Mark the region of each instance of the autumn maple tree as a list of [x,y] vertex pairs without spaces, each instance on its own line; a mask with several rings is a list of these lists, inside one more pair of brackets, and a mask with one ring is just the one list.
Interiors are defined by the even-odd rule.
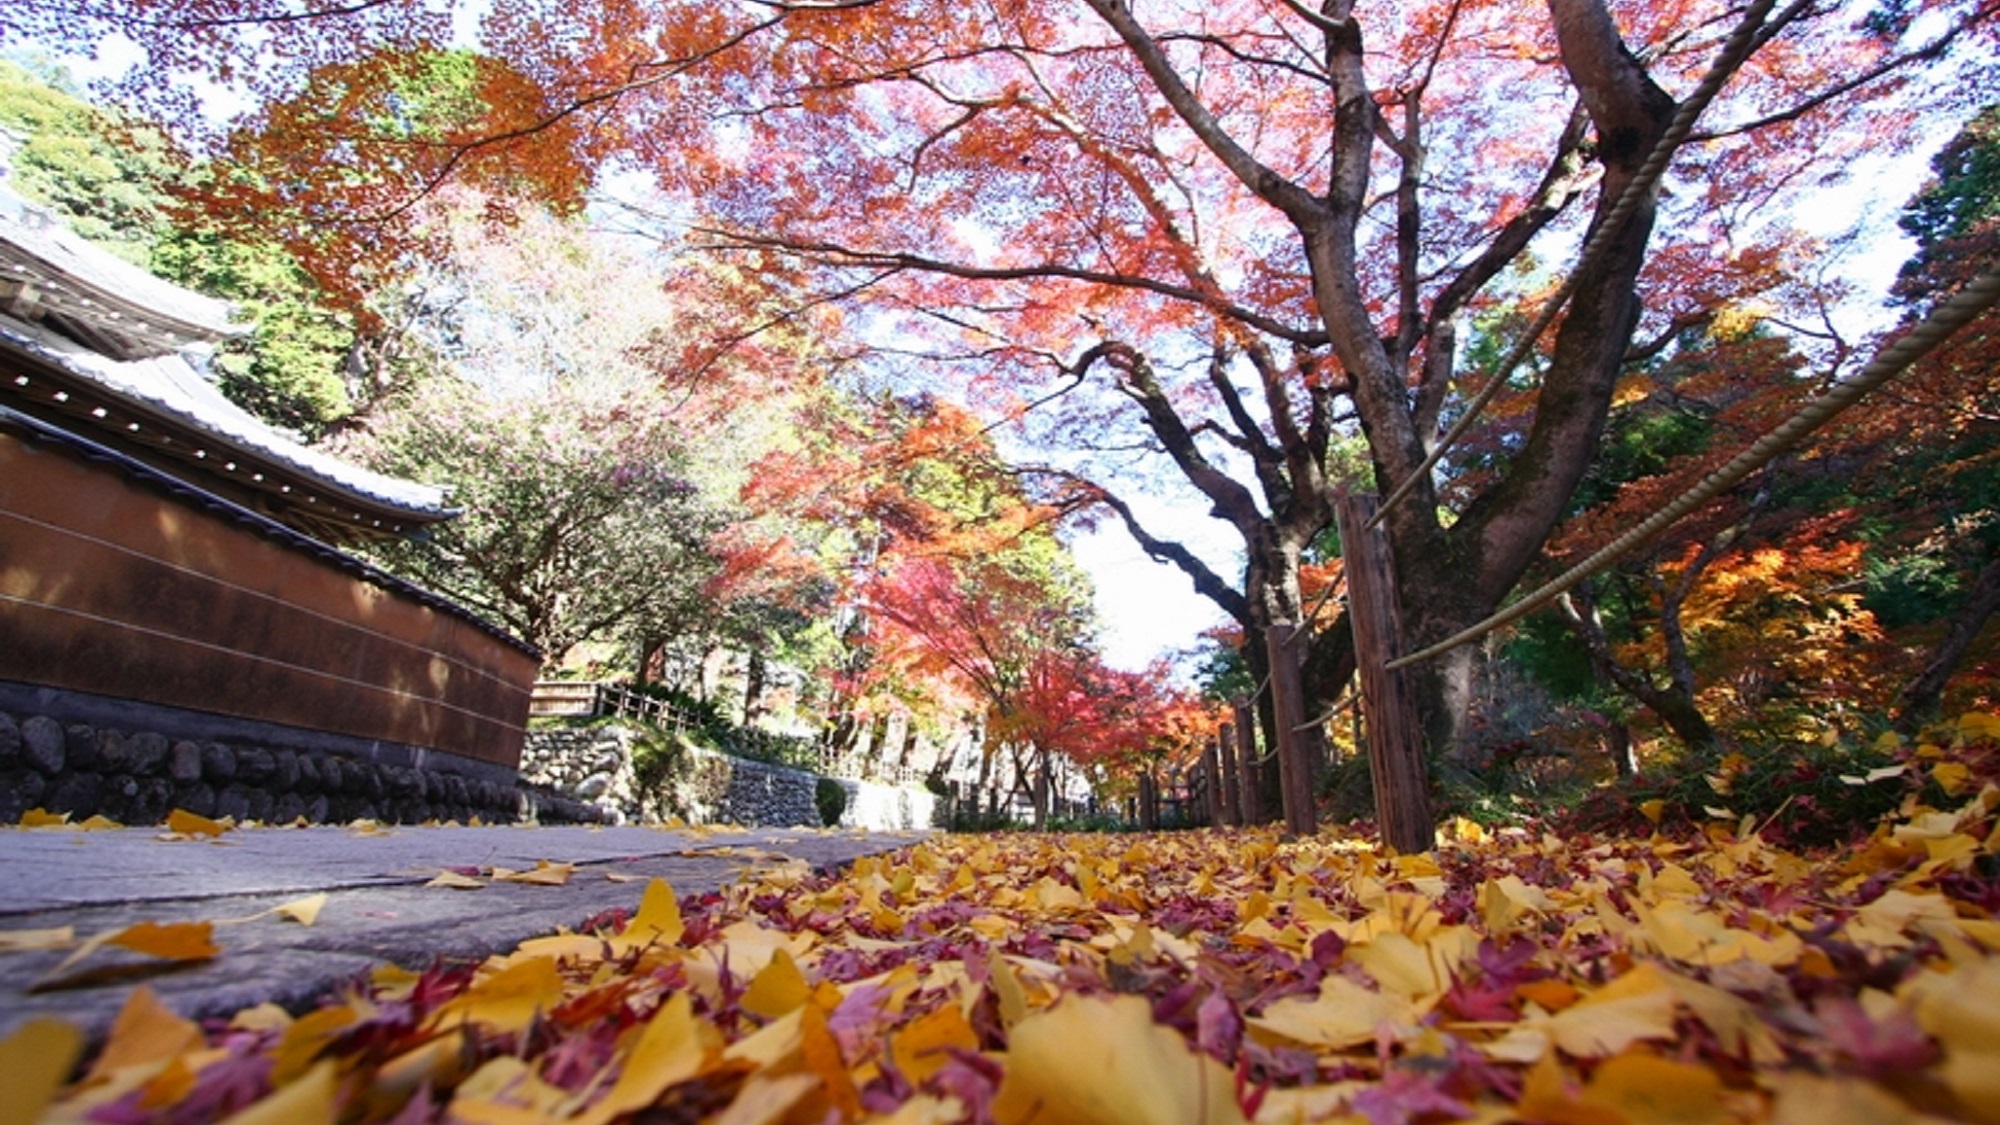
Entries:
[[844,752],[857,743],[865,720],[893,712],[931,727],[971,727],[983,740],[978,785],[1006,779],[1030,799],[1038,825],[1047,818],[1057,761],[1090,767],[1127,759],[1173,727],[1180,698],[1162,670],[1131,672],[1108,667],[1097,648],[1089,582],[1056,531],[1060,510],[1034,501],[980,422],[960,407],[926,396],[892,397],[819,411],[799,442],[760,459],[743,496],[758,518],[731,537],[724,586],[783,576],[831,585],[841,639],[834,668],[833,741]]
[[[1991,315],[1975,322],[1801,454],[1781,459],[1559,600],[1559,612],[1586,653],[1598,699],[1613,697],[1610,744],[1630,762],[1628,721],[1641,714],[1684,746],[1713,756],[1727,747],[1778,747],[1891,713],[1898,728],[1913,735],[1949,704],[1956,712],[1990,706],[1992,679],[1980,639],[2000,597],[2000,568],[1993,565],[1992,418]],[[1862,348],[1833,321],[1789,339],[1737,309],[1722,305],[1705,323],[1692,324],[1620,381],[1604,451],[1576,494],[1577,513],[1551,543],[1551,563],[1564,567],[1691,487],[1730,455],[1795,410],[1812,388],[1810,361],[1793,343],[1816,344],[1836,357]],[[1975,117],[1933,160],[1933,177],[1905,207],[1904,226],[1919,242],[1896,287],[1896,302],[1920,308],[1953,294],[1978,267],[1994,221],[1992,112]],[[1546,630],[1531,628],[1524,653],[1531,664],[1550,665]],[[1498,422],[1472,448],[1504,438],[1506,426]]]
[[[597,171],[641,167],[693,217],[688,237],[762,272],[801,308],[852,307],[883,349],[960,376],[1044,443],[1077,455],[1073,468],[1157,556],[1176,565],[1255,637],[1303,617],[1299,553],[1327,525],[1337,489],[1410,487],[1387,517],[1409,644],[1437,640],[1487,615],[1530,568],[1596,456],[1619,378],[1633,358],[1726,298],[1788,302],[1809,248],[1778,217],[1866,152],[1895,152],[1994,39],[1991,0],[1930,0],[1861,12],[1806,3],[1433,2],[1374,13],[1342,0],[1145,4],[1027,0],[942,12],[908,2],[495,4],[481,20],[463,111],[409,120],[413,60],[447,45],[445,19],[413,5],[365,4],[319,14],[220,0],[195,8],[127,0],[80,13],[60,4],[19,5],[20,31],[73,44],[117,31],[143,44],[157,73],[202,73],[247,87],[257,100],[225,136],[244,173],[218,201],[331,263],[325,275],[394,256],[394,223],[412,199],[453,176],[490,179],[573,206]],[[1544,294],[1559,279],[1567,304],[1539,340],[1515,431],[1477,480],[1457,481],[1425,460],[1473,390],[1511,373],[1471,365],[1458,341],[1482,311]],[[1243,568],[1219,567],[1119,506],[1128,461],[1166,467],[1238,534]],[[1459,747],[1478,656],[1461,648],[1422,667],[1419,699],[1433,748]],[[1308,691],[1324,703],[1346,680],[1337,627],[1316,635]],[[1366,438],[1370,479],[1346,479],[1329,465],[1334,435],[1356,426]],[[126,92],[195,127],[188,87],[141,79]],[[1693,116],[1704,75],[1721,93],[1664,151],[1676,115]],[[1669,158],[1657,183],[1641,176],[1655,150]],[[370,240],[328,237],[363,225]]]

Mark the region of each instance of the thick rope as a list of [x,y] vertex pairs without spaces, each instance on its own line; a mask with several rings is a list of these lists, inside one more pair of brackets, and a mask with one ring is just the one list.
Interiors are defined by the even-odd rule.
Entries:
[[1489,382],[1469,401],[1462,415],[1426,456],[1422,463],[1387,495],[1366,527],[1372,529],[1423,479],[1468,430],[1549,328],[1575,291],[1578,279],[1603,255],[1666,170],[1675,152],[1690,133],[1699,117],[1754,48],[1756,36],[1777,0],[1757,0],[1749,9],[1693,93],[1686,99],[1634,178],[1628,182],[1615,205],[1586,244],[1573,270],[1500,362]]
[[1878,353],[1859,373],[1840,382],[1804,406],[1799,412],[1705,477],[1682,496],[1567,571],[1508,608],[1455,635],[1419,651],[1388,662],[1391,670],[1423,661],[1479,638],[1536,610],[1585,579],[1595,575],[1633,547],[1697,509],[1766,464],[1800,444],[1810,434],[1875,389],[1894,378],[2000,299],[2000,267],[1991,266],[1951,300],[1936,308],[1922,323]]

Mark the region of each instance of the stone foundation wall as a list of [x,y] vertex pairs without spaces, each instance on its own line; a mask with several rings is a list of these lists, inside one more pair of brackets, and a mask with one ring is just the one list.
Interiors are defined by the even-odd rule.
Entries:
[[[523,779],[599,808],[608,819],[624,823],[655,823],[674,817],[693,823],[722,823],[768,827],[821,826],[815,795],[817,774],[721,754],[683,739],[622,722],[585,727],[530,730],[520,760]],[[849,798],[840,826],[884,830],[930,827],[941,814],[941,801],[928,791],[841,779]]]
[[159,823],[176,807],[205,816],[275,823],[343,823],[359,819],[398,823],[479,818],[489,822],[600,820],[602,815],[586,804],[513,783],[511,776],[487,767],[481,774],[456,770],[447,755],[431,755],[424,766],[376,761],[318,750],[246,742],[174,738],[156,731],[61,722],[49,716],[0,711],[0,824],[16,823],[24,811],[39,807],[80,819],[99,814],[129,826]]

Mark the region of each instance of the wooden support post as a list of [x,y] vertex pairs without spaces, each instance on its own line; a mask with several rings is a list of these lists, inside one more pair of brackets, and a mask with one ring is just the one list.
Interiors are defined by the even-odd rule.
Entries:
[[1377,818],[1385,844],[1407,855],[1431,849],[1435,843],[1435,826],[1428,801],[1424,744],[1413,691],[1406,673],[1385,668],[1401,651],[1400,609],[1386,532],[1366,527],[1379,502],[1372,496],[1346,494],[1337,498],[1336,509],[1352,621]]
[[1201,769],[1203,796],[1203,805],[1207,825],[1213,827],[1223,825],[1221,773],[1220,759],[1215,743],[1210,743],[1203,750]]
[[1156,831],[1159,826],[1159,805],[1155,779],[1150,769],[1139,775],[1139,816],[1140,828],[1144,831]]
[[1239,820],[1244,826],[1251,826],[1264,823],[1266,819],[1261,793],[1258,758],[1256,746],[1256,718],[1252,704],[1246,697],[1236,696],[1231,702],[1235,718],[1237,763],[1240,786]]
[[1242,824],[1242,808],[1238,786],[1240,767],[1237,755],[1234,722],[1225,721],[1220,724],[1215,750],[1219,776],[1218,801],[1220,811],[1218,823],[1223,826],[1236,826]]
[[1270,665],[1270,685],[1275,709],[1283,812],[1288,831],[1303,837],[1317,831],[1313,789],[1313,769],[1308,748],[1313,742],[1305,736],[1306,719],[1302,678],[1302,653],[1293,642],[1299,627],[1293,622],[1273,622],[1266,629],[1266,647]]

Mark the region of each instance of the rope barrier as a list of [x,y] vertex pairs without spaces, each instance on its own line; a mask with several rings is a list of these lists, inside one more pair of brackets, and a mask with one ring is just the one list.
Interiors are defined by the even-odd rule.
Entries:
[[1870,392],[1894,378],[1996,302],[2000,302],[2000,267],[1991,266],[1949,302],[1937,307],[1921,324],[1882,350],[1863,369],[1805,405],[1799,412],[1701,480],[1681,497],[1512,606],[1455,635],[1419,651],[1388,662],[1387,667],[1394,670],[1423,661],[1481,637],[1532,612],[1605,567],[1639,543],[1666,528],[1787,451]]
[[1544,305],[1528,329],[1501,360],[1491,380],[1467,404],[1465,412],[1427,454],[1422,463],[1385,497],[1365,526],[1372,530],[1422,480],[1460,439],[1527,356],[1575,292],[1579,278],[1602,257],[1661,176],[1702,113],[1749,54],[1775,0],[1759,0],[1750,7],[1695,90],[1681,106],[1635,176],[1629,181],[1612,209],[1587,242],[1574,269]]

